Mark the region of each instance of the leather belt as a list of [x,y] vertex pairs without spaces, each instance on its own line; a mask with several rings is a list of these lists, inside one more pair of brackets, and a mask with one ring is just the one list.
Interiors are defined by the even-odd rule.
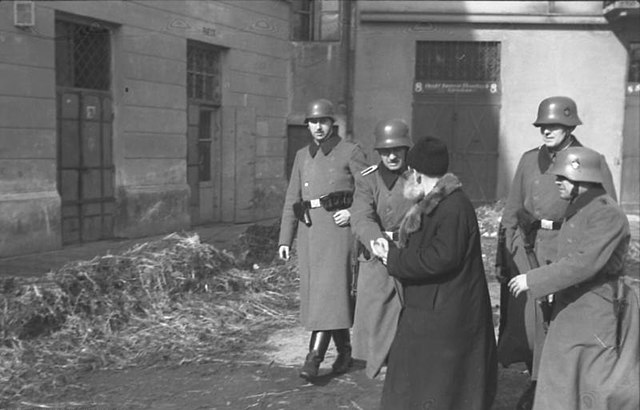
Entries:
[[319,198],[316,199],[306,200],[303,201],[303,203],[307,208],[312,209],[318,208],[322,206]]
[[562,222],[560,221],[556,221],[545,219],[542,219],[538,220],[533,223],[533,227],[536,229],[553,230],[558,230],[562,227]]

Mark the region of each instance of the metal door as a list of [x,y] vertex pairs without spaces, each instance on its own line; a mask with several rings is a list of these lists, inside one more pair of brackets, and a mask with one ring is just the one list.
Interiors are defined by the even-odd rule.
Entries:
[[58,89],[58,188],[62,201],[62,239],[64,244],[109,238],[113,236],[114,192],[114,169],[112,155],[112,102],[108,93],[67,89]]
[[491,42],[418,42],[416,64],[416,79],[414,83],[414,91],[412,135],[417,138],[429,135],[442,139],[447,145],[450,153],[450,171],[459,177],[465,191],[475,204],[496,201],[497,165],[499,130],[500,95],[499,78],[499,44]]
[[113,117],[110,87],[110,28],[94,21],[85,24],[74,17],[73,21],[59,20],[55,21],[55,60],[57,95],[57,185],[61,200],[61,228],[63,244],[103,239],[113,237],[114,193],[114,170],[112,154],[112,123]]

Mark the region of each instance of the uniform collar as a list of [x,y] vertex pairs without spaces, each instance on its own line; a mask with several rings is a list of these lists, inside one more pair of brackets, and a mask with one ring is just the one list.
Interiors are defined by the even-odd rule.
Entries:
[[573,216],[581,209],[590,203],[594,199],[602,195],[607,194],[604,188],[600,186],[589,189],[585,192],[572,199],[569,205],[566,210],[565,215],[565,220],[567,220]]
[[540,171],[543,175],[545,173],[552,163],[554,159],[557,152],[565,149],[569,147],[581,147],[582,145],[576,138],[574,135],[570,135],[567,140],[570,140],[557,150],[550,150],[547,146],[543,144],[539,149],[538,154],[538,163]]
[[389,170],[382,162],[380,162],[378,168],[382,179],[384,183],[388,190],[392,190],[392,189],[400,175],[406,170],[406,166],[402,170],[396,171]]
[[312,158],[314,158],[320,148],[324,155],[328,155],[331,151],[340,141],[340,137],[336,134],[332,132],[332,134],[322,140],[321,140],[319,144],[314,141],[309,145],[309,152]]

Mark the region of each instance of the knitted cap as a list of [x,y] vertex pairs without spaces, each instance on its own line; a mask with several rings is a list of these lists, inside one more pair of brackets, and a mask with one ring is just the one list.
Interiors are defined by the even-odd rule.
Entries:
[[425,137],[420,140],[408,151],[407,160],[407,164],[414,169],[421,173],[431,177],[436,177],[441,176],[447,173],[449,164],[449,159],[448,150],[446,144],[437,138],[431,137]]

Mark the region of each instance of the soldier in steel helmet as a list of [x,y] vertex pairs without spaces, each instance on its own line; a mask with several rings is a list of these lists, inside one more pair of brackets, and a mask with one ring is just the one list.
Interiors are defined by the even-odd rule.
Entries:
[[295,236],[297,246],[298,266],[300,277],[300,319],[305,328],[311,332],[308,354],[299,375],[308,380],[318,376],[320,364],[324,359],[329,343],[333,339],[338,355],[331,369],[336,373],[345,373],[352,364],[350,334],[353,318],[353,305],[351,297],[351,252],[354,240],[350,226],[352,200],[355,185],[354,177],[368,166],[364,152],[358,145],[343,139],[333,131],[335,116],[333,104],[325,99],[317,99],[308,105],[305,122],[313,138],[311,143],[297,152],[295,158],[283,208],[279,239],[279,256],[285,260],[289,259],[291,247]]
[[[544,144],[524,153],[517,167],[502,216],[501,223],[505,230],[505,253],[512,257],[511,277],[537,267],[532,265],[532,259],[536,264],[544,265],[556,260],[558,231],[568,204],[559,194],[555,184],[555,176],[546,173],[557,155],[571,147],[578,147],[582,145],[573,134],[574,129],[583,122],[579,118],[576,104],[571,98],[564,96],[555,96],[544,99],[539,105],[537,117],[533,125],[539,129]],[[498,348],[499,361],[505,366],[512,363],[525,362],[530,370],[531,383],[522,395],[517,410],[531,409],[538,372],[540,356],[544,342],[548,320],[544,317],[552,302],[551,297],[546,300],[536,300],[524,294],[516,298],[510,296],[504,286],[502,300],[507,299],[507,303],[501,304],[501,317],[505,324],[500,333]],[[615,199],[616,195],[610,170],[602,157],[599,164],[603,178],[603,187]],[[523,231],[525,225],[530,228]],[[525,231],[532,235],[525,235]]]
[[412,144],[408,125],[400,119],[378,121],[374,130],[375,141],[374,147],[381,159],[379,163],[363,170],[356,180],[356,187],[352,212],[352,229],[361,244],[361,251],[359,257],[359,271],[357,281],[357,296],[353,332],[353,357],[366,361],[366,375],[372,379],[377,375],[385,363],[388,352],[396,332],[401,306],[400,286],[387,274],[387,269],[378,258],[371,255],[370,241],[384,236],[390,240],[397,239],[398,230],[401,220],[413,203],[403,195],[407,167],[406,156]]
[[638,333],[640,332],[638,296],[631,290],[625,277],[624,262],[630,238],[629,224],[625,213],[603,187],[609,176],[602,169],[602,154],[584,147],[571,147],[559,152],[546,174],[554,178],[561,200],[566,202],[562,225],[556,238],[557,254],[552,263],[517,275],[508,284],[510,291],[516,296],[526,292],[534,300],[553,294],[554,300],[549,328],[541,357],[533,410],[560,409],[564,410],[597,409],[635,410],[640,408],[640,353]]

